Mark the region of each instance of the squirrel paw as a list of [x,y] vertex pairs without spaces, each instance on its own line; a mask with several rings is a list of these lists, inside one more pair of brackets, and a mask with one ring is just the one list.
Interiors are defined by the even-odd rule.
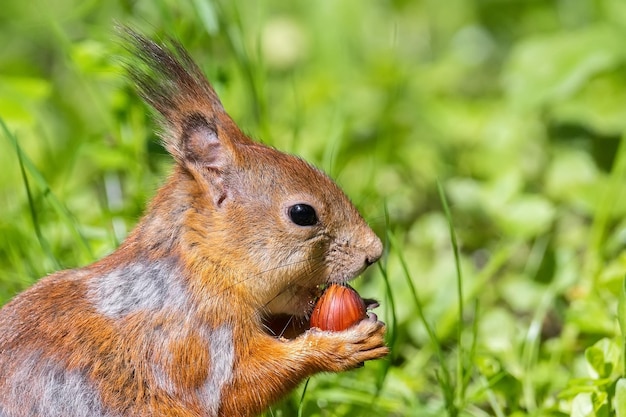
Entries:
[[324,331],[314,328],[309,330],[310,336],[316,339],[316,348],[323,356],[320,365],[322,371],[339,372],[361,367],[365,361],[382,358],[389,353],[389,349],[385,344],[384,337],[386,328],[384,323],[378,320],[375,314],[369,313],[368,317],[346,330],[337,332]]

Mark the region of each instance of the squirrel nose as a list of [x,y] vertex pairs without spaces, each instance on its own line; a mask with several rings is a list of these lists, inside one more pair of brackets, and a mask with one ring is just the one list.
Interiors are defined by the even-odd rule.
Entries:
[[370,239],[370,243],[368,247],[365,259],[366,266],[369,266],[379,260],[382,255],[383,251],[383,245],[380,239],[372,231],[371,233],[372,237]]

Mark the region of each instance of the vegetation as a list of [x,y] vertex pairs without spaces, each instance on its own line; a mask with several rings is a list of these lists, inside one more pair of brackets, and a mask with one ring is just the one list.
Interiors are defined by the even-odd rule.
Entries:
[[388,324],[392,357],[350,373],[315,376],[294,395],[268,412],[266,416],[626,416],[625,350],[626,300],[624,285],[626,267],[626,157],[626,3],[622,0],[448,0],[243,1],[213,0],[5,1],[0,9],[0,239],[0,303],[53,270],[84,265],[113,250],[137,221],[145,204],[172,164],[156,140],[152,117],[125,80],[118,57],[126,53],[115,36],[115,22],[128,24],[154,36],[174,35],[187,46],[209,76],[233,118],[254,137],[317,163],[341,184],[386,243],[386,257],[354,284],[364,296],[381,298],[380,315]]

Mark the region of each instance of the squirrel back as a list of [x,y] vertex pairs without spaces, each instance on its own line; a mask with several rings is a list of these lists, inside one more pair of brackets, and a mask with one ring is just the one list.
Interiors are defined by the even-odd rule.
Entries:
[[[161,117],[163,143],[177,164],[150,204],[144,216],[117,251],[89,266],[53,273],[13,299],[0,310],[0,417],[49,416],[253,416],[263,411],[307,377],[318,372],[337,372],[355,368],[365,361],[385,356],[384,325],[372,315],[346,331],[332,332],[306,328],[306,322],[322,285],[350,281],[381,256],[382,244],[338,186],[322,172],[302,160],[251,140],[239,129],[225,111],[216,94],[188,53],[176,42],[160,45],[126,28],[125,38],[136,60],[128,71],[140,94]],[[281,317],[290,317],[292,332],[288,337],[271,325]]]

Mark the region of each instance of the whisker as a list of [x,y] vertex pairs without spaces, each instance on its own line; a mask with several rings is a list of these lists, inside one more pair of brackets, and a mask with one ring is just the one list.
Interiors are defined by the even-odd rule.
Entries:
[[252,279],[258,278],[267,273],[272,272],[284,268],[286,268],[303,263],[308,263],[314,260],[322,259],[320,257],[315,257],[293,262],[286,264],[280,265],[276,267],[268,269],[257,274],[250,275],[243,278],[221,289],[221,290],[209,295],[207,298],[212,298],[220,295],[230,290],[240,284]]
[[322,266],[318,267],[316,267],[316,269],[311,270],[310,273],[302,276],[292,282],[291,282],[283,289],[277,293],[277,294],[264,304],[264,308],[268,306],[270,304],[276,299],[282,295],[295,284],[298,284],[305,279],[314,274],[322,270]]
[[[270,304],[279,297],[284,295],[293,285],[297,285],[311,276],[321,272],[326,266],[322,264],[314,263],[315,266],[308,271],[308,273],[301,276],[294,280],[287,286],[275,295],[263,305],[261,311],[257,312],[254,319],[259,319],[260,317],[264,327],[270,334],[279,337],[284,336],[285,333],[291,325],[297,326],[294,320],[300,320],[301,324],[308,323],[308,311],[306,316],[302,316],[291,314],[286,314],[287,319],[280,330],[271,327],[263,322],[263,319],[271,316],[267,308],[269,304]],[[321,255],[310,259],[309,260],[318,260],[324,257],[325,253]],[[291,302],[297,295],[293,293],[287,302]]]
[[279,337],[283,336],[285,333],[287,329],[292,322],[294,318],[293,315],[289,317],[289,318],[283,327],[279,334]]
[[[207,299],[215,298],[250,280],[260,278],[266,274],[304,264],[313,266],[308,267],[303,273],[288,277],[288,281],[284,288],[263,304],[260,310],[255,312],[254,316],[247,320],[257,320],[261,322],[263,327],[267,333],[277,337],[283,337],[291,326],[297,326],[296,320],[301,321],[301,324],[308,323],[308,317],[291,314],[285,314],[286,319],[285,323],[280,322],[281,328],[277,329],[271,327],[270,323],[263,321],[271,316],[268,310],[268,306],[279,297],[283,296],[295,285],[301,285],[312,277],[322,273],[326,267],[325,263],[319,262],[328,256],[328,251],[326,250],[319,254],[305,259],[289,262],[287,262],[252,275],[246,276],[219,290],[209,295]],[[298,246],[307,246],[306,243],[295,247],[292,245],[288,246],[290,251],[297,251]],[[288,304],[298,295],[293,293],[287,300]]]
[[[286,287],[280,291],[273,297],[263,305],[264,309],[276,299],[286,293],[286,292],[292,287],[288,286]],[[310,274],[304,275],[297,280],[291,283],[291,285],[300,283],[300,280],[303,280],[309,277],[309,275],[313,275],[316,273],[321,271],[323,266],[321,264],[320,266],[315,268],[310,271]],[[292,295],[289,301],[291,301],[295,296],[296,295]]]

